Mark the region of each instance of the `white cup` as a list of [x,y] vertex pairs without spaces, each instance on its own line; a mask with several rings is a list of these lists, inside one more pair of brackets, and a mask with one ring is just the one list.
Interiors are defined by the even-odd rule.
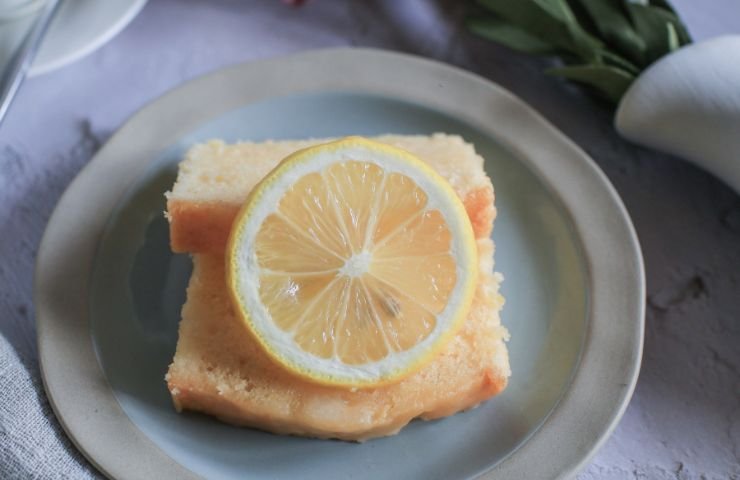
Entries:
[[34,14],[44,5],[45,0],[0,0],[0,74],[1,76],[7,64],[14,55],[33,24],[34,19],[36,18]]
[[0,23],[12,21],[36,12],[43,5],[45,0],[0,0]]

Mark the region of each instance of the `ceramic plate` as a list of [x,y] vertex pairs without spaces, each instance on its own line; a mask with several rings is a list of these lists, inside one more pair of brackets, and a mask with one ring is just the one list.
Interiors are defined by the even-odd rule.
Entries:
[[[513,95],[483,79],[439,63],[400,54],[340,48],[227,68],[187,83],[140,111],[115,134],[71,185],[51,218],[38,255],[36,304],[40,355],[47,392],[57,415],[74,442],[98,468],[113,478],[386,478],[468,478],[482,473],[504,479],[565,477],[581,467],[609,434],[624,410],[636,381],[642,346],[644,302],[643,266],[636,237],[620,198],[592,161],[576,146]],[[494,184],[499,215],[495,223],[496,269],[504,274],[503,293],[507,299],[502,319],[512,334],[509,344],[513,374],[505,393],[474,410],[433,422],[414,421],[397,436],[357,444],[280,436],[225,425],[203,415],[174,413],[163,378],[175,349],[178,319],[191,266],[188,256],[170,254],[163,193],[173,184],[178,160],[191,144],[216,137],[234,141],[393,133],[428,134],[441,131],[463,135],[486,159],[485,167]]]
[[29,74],[33,76],[49,72],[68,64],[90,53],[104,44],[122,30],[138,13],[145,4],[146,0],[68,0],[63,2],[61,9],[54,20],[31,68]]

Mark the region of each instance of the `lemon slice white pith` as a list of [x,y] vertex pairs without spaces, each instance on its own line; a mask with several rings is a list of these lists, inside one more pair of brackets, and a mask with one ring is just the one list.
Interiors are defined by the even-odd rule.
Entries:
[[277,362],[302,377],[319,383],[350,386],[375,386],[397,380],[422,366],[455,332],[470,309],[477,276],[477,254],[473,231],[462,203],[447,182],[421,161],[405,151],[355,136],[310,148],[289,156],[253,190],[234,223],[227,251],[227,282],[238,314],[267,353]]

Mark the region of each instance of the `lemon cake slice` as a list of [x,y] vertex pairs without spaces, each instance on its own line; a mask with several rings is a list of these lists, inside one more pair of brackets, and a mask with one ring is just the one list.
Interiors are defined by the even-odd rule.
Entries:
[[[298,150],[314,145],[328,142],[334,139],[310,139],[289,141],[243,142],[230,145],[216,140],[196,145],[189,150],[179,168],[177,180],[171,192],[167,192],[167,216],[170,222],[170,239],[173,252],[219,253],[224,251],[232,223],[252,188],[286,156]],[[431,135],[383,135],[372,139],[407,151],[417,156],[448,181],[462,201],[469,216],[476,238],[485,238],[489,236],[495,212],[491,184],[483,169],[483,160],[473,147],[459,136],[438,133]]]
[[504,301],[498,292],[500,276],[493,273],[493,245],[490,239],[477,240],[479,254],[479,280],[472,307],[462,327],[431,363],[397,383],[375,388],[348,389],[321,385],[296,377],[271,361],[236,316],[225,285],[223,255],[194,255],[194,267],[182,316],[176,353],[166,378],[177,411],[188,410],[204,412],[232,424],[250,426],[276,433],[359,441],[375,437],[394,434],[416,417],[428,420],[447,416],[476,406],[504,389],[510,372],[505,342],[507,332],[500,322],[498,313]]
[[359,441],[395,433],[414,418],[436,419],[473,407],[503,390],[510,374],[505,343],[508,334],[498,318],[503,299],[499,294],[500,275],[493,273],[493,244],[489,237],[495,215],[493,188],[482,167],[482,159],[460,137],[438,134],[430,137],[385,136],[376,138],[416,154],[449,182],[465,209],[473,231],[478,258],[471,266],[477,277],[470,309],[456,333],[427,364],[397,382],[360,388],[328,385],[297,375],[275,362],[246,327],[230,296],[224,255],[225,243],[239,208],[255,185],[286,155],[322,140],[228,145],[216,141],[193,147],[180,167],[177,184],[167,196],[173,249],[194,252],[194,267],[183,310],[176,353],[166,378],[176,409],[205,412],[230,423],[264,429],[270,432]]

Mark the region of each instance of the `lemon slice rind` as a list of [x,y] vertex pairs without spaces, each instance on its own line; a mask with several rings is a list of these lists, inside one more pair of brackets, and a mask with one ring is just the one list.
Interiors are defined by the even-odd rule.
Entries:
[[[396,381],[420,368],[429,361],[457,331],[466,317],[472,303],[477,277],[477,251],[472,227],[463,205],[448,182],[423,162],[406,151],[358,137],[349,137],[330,143],[306,148],[287,157],[253,189],[235,220],[226,251],[227,284],[237,313],[261,346],[272,359],[297,375],[321,384],[362,387],[378,386]],[[262,269],[258,263],[254,245],[261,225],[270,214],[275,212],[281,199],[288,189],[305,175],[321,171],[336,162],[357,160],[378,165],[386,174],[397,173],[407,176],[428,195],[425,210],[439,210],[451,232],[450,253],[456,260],[456,283],[442,312],[437,315],[437,326],[427,337],[406,351],[394,352],[381,360],[358,365],[347,364],[336,358],[320,358],[298,347],[289,333],[280,329],[272,320],[270,314],[260,298],[259,279]]]

